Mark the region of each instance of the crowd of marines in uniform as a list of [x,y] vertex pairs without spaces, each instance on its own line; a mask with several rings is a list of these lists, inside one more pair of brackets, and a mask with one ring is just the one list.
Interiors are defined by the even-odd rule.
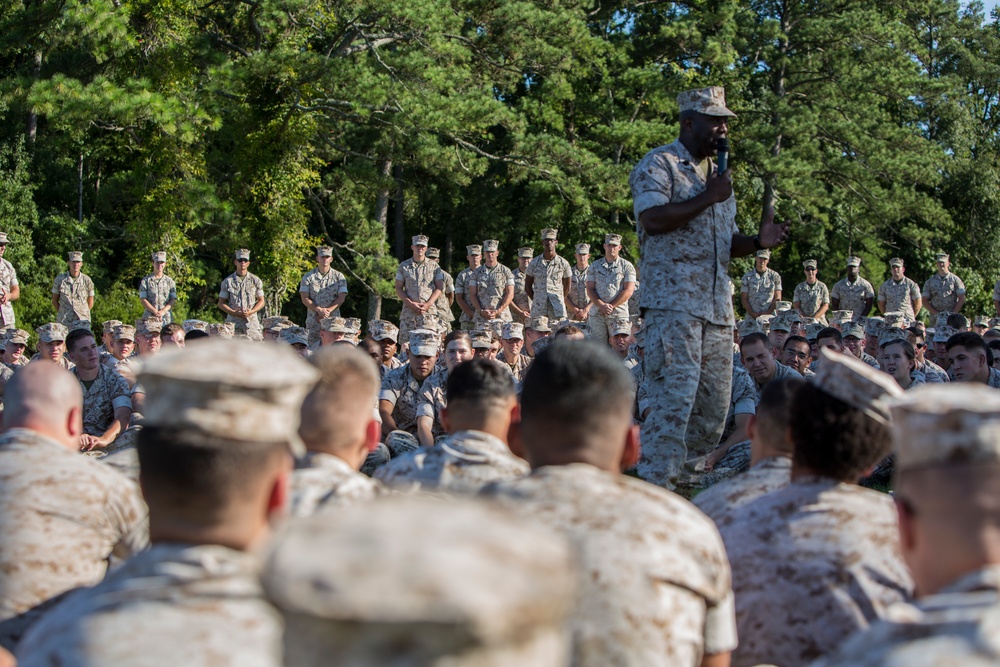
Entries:
[[[469,266],[451,281],[422,235],[395,275],[401,322],[371,321],[363,338],[360,321],[340,316],[348,288],[325,246],[299,288],[308,316],[303,328],[282,317],[259,318],[265,295],[244,248],[218,294],[226,322],[170,321],[177,291],[159,251],[139,291],[146,315],[137,323],[103,322],[99,342],[89,320],[94,294],[77,252],[52,287],[57,320],[38,328],[35,361],[25,360],[29,333],[17,328],[11,303],[19,295],[14,267],[0,259],[3,409],[0,460],[0,665],[419,665],[649,665],[1000,665],[1000,397],[992,345],[1000,346],[1000,319],[963,318],[964,288],[940,255],[937,274],[920,293],[897,259],[877,298],[883,317],[869,317],[876,294],[849,257],[846,277],[828,293],[810,259],[793,302],[784,302],[765,248],[740,284],[747,319],[732,327],[732,294],[719,288],[695,304],[695,290],[723,276],[649,272],[639,320],[637,270],[621,256],[621,237],[606,235],[603,259],[591,264],[587,244],[578,244],[573,264],[557,255],[557,230],[545,229],[541,256],[520,248],[517,272],[499,265],[497,240],[466,248]],[[663,367],[684,362],[660,342],[693,325],[663,302],[670,284],[684,304],[720,326],[704,338],[719,349],[730,406],[721,442],[676,461],[669,480],[655,441],[675,426],[648,418],[678,399],[662,391]],[[704,115],[729,113],[717,88],[679,98]],[[641,237],[645,270],[674,251],[647,231]],[[712,224],[736,237],[724,191]],[[923,304],[938,318],[930,330],[914,319]],[[634,180],[637,201],[657,205]],[[761,234],[752,245],[782,239]],[[892,485],[892,495],[865,486]]]

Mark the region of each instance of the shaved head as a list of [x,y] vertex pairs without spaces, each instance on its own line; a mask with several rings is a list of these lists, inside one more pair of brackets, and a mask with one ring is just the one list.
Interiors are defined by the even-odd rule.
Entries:
[[373,411],[379,386],[379,374],[371,358],[352,345],[336,345],[319,349],[309,360],[321,371],[320,380],[304,400],[301,410],[300,436],[308,449],[332,454],[364,440],[367,426],[373,418]]
[[58,365],[39,360],[30,363],[17,371],[6,385],[4,393],[4,422],[6,428],[27,428],[46,435],[75,449],[77,439],[82,430],[82,390],[75,376]]

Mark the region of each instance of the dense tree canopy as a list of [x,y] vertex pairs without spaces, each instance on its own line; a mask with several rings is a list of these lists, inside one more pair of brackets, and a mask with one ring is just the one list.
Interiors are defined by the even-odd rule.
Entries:
[[[399,312],[391,286],[397,257],[407,255],[410,234],[425,233],[442,249],[442,265],[459,270],[466,244],[499,237],[502,260],[511,265],[517,246],[537,243],[542,227],[559,226],[565,255],[577,241],[598,243],[608,230],[626,235],[626,253],[637,256],[627,177],[632,166],[648,149],[673,140],[677,130],[676,92],[705,85],[724,85],[739,118],[731,127],[741,226],[752,231],[768,203],[794,223],[792,240],[771,263],[792,279],[806,256],[820,259],[822,278],[832,285],[850,252],[864,257],[864,274],[876,285],[888,275],[886,259],[902,255],[918,282],[931,273],[933,252],[946,250],[969,288],[970,312],[987,312],[992,285],[1000,275],[1000,24],[983,16],[982,4],[942,0],[800,2],[795,0],[691,0],[687,2],[532,0],[15,0],[0,6],[0,210],[24,293],[17,308],[22,324],[34,326],[52,318],[47,292],[69,249],[82,249],[99,293],[94,318],[139,316],[135,287],[148,268],[149,251],[165,248],[181,293],[177,315],[219,320],[214,298],[236,247],[253,249],[253,271],[265,280],[269,315],[282,311],[301,322],[305,314],[294,293],[318,243],[335,246],[335,266],[349,277],[348,315]],[[734,277],[749,267],[734,262]]]

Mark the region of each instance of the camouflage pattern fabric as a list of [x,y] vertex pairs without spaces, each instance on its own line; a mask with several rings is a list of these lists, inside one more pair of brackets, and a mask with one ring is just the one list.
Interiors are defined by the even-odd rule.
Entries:
[[446,368],[430,375],[423,383],[420,388],[416,412],[417,417],[429,417],[433,420],[432,435],[436,438],[446,433],[440,421],[441,410],[446,406],[445,394],[448,372]]
[[840,280],[833,286],[829,297],[839,299],[839,309],[853,311],[855,321],[860,318],[866,304],[866,300],[870,298],[874,300],[875,292],[870,282],[859,276],[853,283],[846,278]]
[[[803,315],[807,317],[814,317],[823,305],[830,303],[830,294],[826,285],[821,281],[816,281],[812,286],[804,281],[797,285],[794,291],[793,301],[798,302]],[[825,317],[820,319],[825,323]]]
[[[635,266],[630,262],[620,257],[614,262],[609,263],[605,258],[601,258],[590,266],[587,277],[587,282],[594,282],[594,288],[601,300],[610,304],[628,282],[636,283]],[[608,320],[615,319],[629,318],[629,307],[627,302],[614,310],[610,316],[605,317],[592,308],[588,320],[593,340],[606,343],[609,339]]]
[[[467,303],[469,299],[467,285],[473,273],[473,269],[466,267],[456,276],[454,284],[455,295],[462,294]],[[470,331],[474,329],[473,318],[466,314],[464,310],[459,314],[459,322],[461,330],[465,330]]]
[[[300,281],[299,292],[306,295],[313,303],[322,308],[330,307],[334,303],[341,293],[347,293],[348,289],[345,275],[331,268],[324,275],[317,267],[306,273]],[[306,320],[305,327],[309,333],[309,342],[311,346],[318,344],[320,340],[320,319],[314,311],[308,310]],[[329,317],[337,317],[341,316],[339,307],[330,313]]]
[[393,406],[391,415],[399,429],[412,433],[416,433],[416,426],[417,406],[420,401],[420,389],[422,382],[415,379],[408,363],[388,372],[383,380],[379,396],[379,400],[389,401]]
[[543,255],[538,255],[529,262],[526,271],[526,275],[533,277],[533,289],[534,295],[530,313],[532,317],[547,316],[553,321],[565,318],[566,310],[564,301],[565,295],[563,287],[563,280],[572,278],[572,271],[568,261],[557,255],[550,260],[546,260]]
[[733,515],[738,509],[762,496],[787,486],[790,482],[791,457],[775,456],[759,461],[746,472],[721,481],[698,494],[692,502],[716,523],[720,527],[731,525]]
[[[0,258],[0,288],[5,294],[9,294],[12,288],[19,285],[16,271],[13,266],[8,260]],[[0,307],[0,326],[5,327],[12,327],[16,325],[15,317],[12,303],[8,302]]]
[[[532,301],[527,295],[524,289],[526,274],[521,272],[519,268],[513,271],[515,291],[514,289],[513,303],[522,309],[530,312],[532,305]],[[511,313],[513,320],[524,325],[526,319],[517,313]]]
[[574,264],[571,268],[571,281],[569,298],[574,305],[578,308],[583,308],[589,301],[586,291],[586,284],[589,271],[589,266],[581,270]]
[[772,306],[776,293],[782,291],[782,284],[780,275],[772,269],[768,268],[763,273],[759,273],[753,268],[742,276],[740,289],[741,293],[747,294],[751,308],[758,313],[767,312]]
[[378,482],[350,467],[347,462],[336,456],[320,452],[308,452],[296,461],[295,468],[292,477],[290,515],[300,517],[309,516],[326,507],[348,507],[367,502],[385,493],[385,488]]
[[[506,267],[499,263],[492,268],[482,265],[472,274],[476,286],[478,303],[485,309],[494,309],[503,301],[504,293],[508,286],[514,286],[515,282],[513,273]],[[509,307],[498,313],[498,319],[505,321],[512,321]],[[474,321],[477,326],[483,324],[487,321],[477,312]]]
[[925,282],[922,291],[922,296],[925,301],[938,311],[956,312],[958,297],[966,294],[966,289],[964,283],[956,274],[949,272],[943,277],[936,273]]
[[[142,279],[139,286],[139,298],[148,300],[157,310],[164,308],[170,300],[177,298],[175,280],[165,275],[158,278],[151,274]],[[169,310],[161,316],[164,325],[172,322],[172,310]],[[143,318],[152,317],[156,314],[144,308]]]
[[94,285],[90,277],[82,273],[74,280],[70,275],[68,271],[57,275],[53,285],[52,294],[59,296],[59,305],[56,322],[68,326],[75,320],[91,320],[90,309],[88,305],[88,298],[94,296]]
[[901,312],[911,319],[916,318],[913,308],[915,301],[921,297],[920,289],[914,281],[905,277],[899,282],[890,279],[882,283],[878,292],[878,299],[885,301],[885,312]]
[[[257,276],[248,272],[246,276],[240,278],[235,272],[226,277],[222,283],[219,295],[219,299],[224,299],[231,308],[240,308],[248,310],[254,306],[259,298],[264,296],[262,280]],[[263,340],[263,332],[256,312],[255,313],[247,319],[239,318],[228,314],[224,321],[233,325],[235,333],[244,335],[253,340]]]
[[[97,377],[88,389],[81,379],[80,384],[83,395],[83,420],[84,432],[90,435],[99,436],[103,435],[111,425],[114,419],[114,411],[119,408],[132,408],[129,385],[124,378],[106,365],[99,365]],[[77,368],[72,370],[79,380]]]

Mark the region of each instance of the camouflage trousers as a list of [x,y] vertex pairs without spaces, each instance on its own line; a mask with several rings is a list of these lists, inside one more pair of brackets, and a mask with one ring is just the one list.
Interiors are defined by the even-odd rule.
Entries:
[[563,297],[562,295],[550,293],[542,293],[540,294],[536,291],[530,311],[531,318],[545,316],[553,323],[566,318],[567,313]]
[[737,475],[748,471],[751,458],[751,440],[746,440],[732,446],[723,458],[718,461],[711,471],[704,473],[701,479],[701,488],[706,488]]
[[244,319],[231,316],[227,316],[225,322],[234,324],[234,332],[236,337],[244,337],[256,341],[263,341],[263,331],[259,320],[255,314],[248,319]]
[[672,489],[680,482],[687,487],[697,486],[699,476],[692,470],[685,470],[685,463],[714,451],[723,432],[730,400],[732,372],[732,327],[711,324],[681,311],[649,309],[644,312],[645,341],[644,372],[650,409],[641,431],[642,454],[637,469],[640,476],[649,482]]

